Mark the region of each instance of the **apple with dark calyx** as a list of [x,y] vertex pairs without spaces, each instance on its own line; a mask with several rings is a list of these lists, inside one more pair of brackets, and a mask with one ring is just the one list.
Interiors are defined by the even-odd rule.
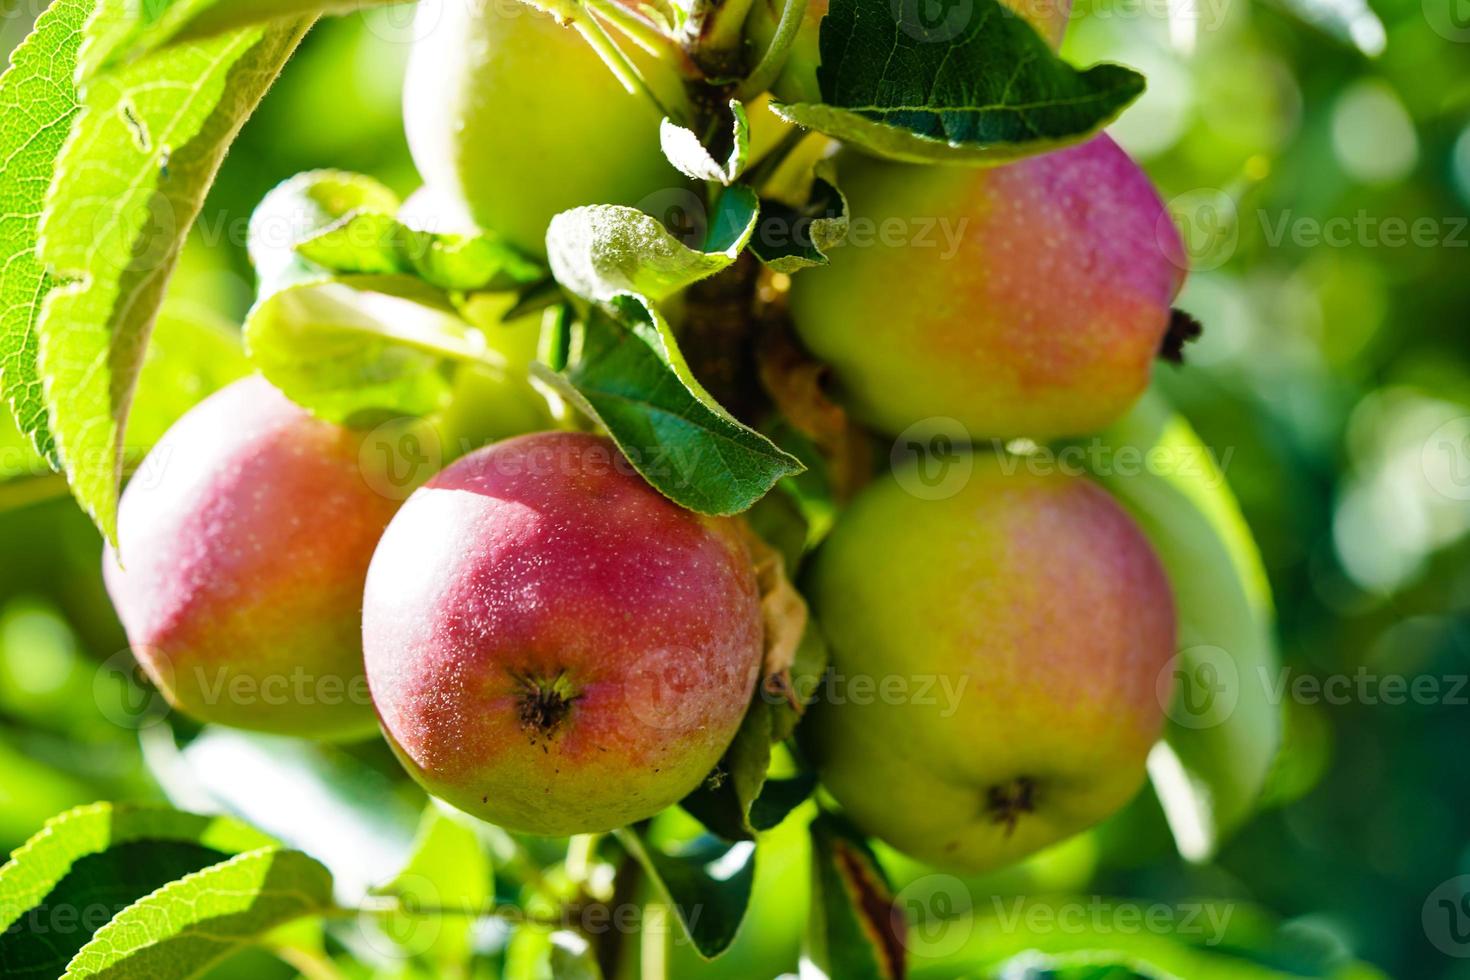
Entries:
[[902,851],[937,866],[974,873],[1007,864],[1107,818],[1133,796],[1144,779],[1146,757],[1161,732],[1164,715],[1155,684],[1175,652],[1175,615],[1170,585],[1146,537],[1104,490],[1079,476],[1029,474],[1023,461],[976,456],[966,484],[952,495],[926,498],[911,466],[888,475],[863,490],[818,553],[805,590],[831,647],[832,675],[800,732],[825,785],[859,826]]
[[322,738],[347,738],[371,733],[375,724],[361,663],[360,613],[363,582],[378,539],[401,500],[381,491],[382,473],[369,472],[376,454],[362,451],[361,435],[312,417],[257,375],[227,385],[188,412],[164,435],[127,486],[119,509],[117,551],[110,549],[103,567],[107,586],[138,660],[172,705],[198,720],[276,733]]
[[585,434],[542,433],[509,440],[468,455],[415,491],[384,534],[367,577],[362,628],[367,674],[383,729],[404,767],[428,792],[473,815],[512,829],[545,835],[606,831],[650,816],[687,795],[709,774],[734,736],[748,706],[764,655],[760,597],[752,562],[735,523],[683,510],[648,486],[609,440]]

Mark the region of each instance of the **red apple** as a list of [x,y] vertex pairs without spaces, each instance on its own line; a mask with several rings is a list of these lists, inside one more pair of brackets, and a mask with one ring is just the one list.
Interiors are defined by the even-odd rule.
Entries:
[[291,735],[341,737],[372,732],[373,716],[361,665],[359,625],[362,587],[373,548],[399,502],[385,492],[357,433],[313,418],[259,376],[243,379],[213,394],[182,417],[154,448],[126,488],[119,510],[117,553],[109,551],[104,570],[109,591],[139,661],[174,706],[200,720]]
[[751,561],[733,522],[684,511],[650,487],[607,439],[582,434],[546,433],[514,438],[462,458],[413,494],[390,525],[371,563],[365,595],[363,637],[369,683],[383,728],[404,766],[428,791],[467,812],[512,829],[550,835],[609,830],[646,817],[678,801],[710,773],[740,725],[759,672],[763,639],[759,593]]

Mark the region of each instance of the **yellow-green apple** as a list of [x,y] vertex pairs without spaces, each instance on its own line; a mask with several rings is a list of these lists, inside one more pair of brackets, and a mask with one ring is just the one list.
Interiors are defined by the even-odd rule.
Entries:
[[427,184],[462,200],[477,224],[532,254],[544,255],[546,227],[556,213],[592,203],[634,205],[657,191],[682,186],[682,179],[662,155],[659,136],[660,115],[649,98],[628,93],[580,35],[529,4],[493,0],[422,0],[417,14],[415,39],[404,87],[405,128],[415,163]]
[[541,433],[512,439],[470,454],[447,468],[411,496],[383,536],[367,576],[362,625],[367,675],[383,729],[403,765],[428,791],[462,810],[512,829],[548,835],[609,830],[652,815],[682,798],[710,773],[741,723],[760,668],[763,638],[759,593],[750,556],[730,519],[703,517],[671,503],[641,478],[609,440],[581,433]]
[[1151,546],[1124,510],[1098,486],[1079,476],[1030,473],[1019,460],[988,455],[974,458],[968,480],[949,496],[931,493],[915,468],[904,466],[863,490],[816,557],[806,589],[831,647],[832,674],[802,730],[823,782],[861,828],[922,861],[959,870],[979,871],[1006,864],[1097,823],[1129,801],[1144,779],[1146,757],[1164,722],[1155,682],[1174,653],[1175,619],[1171,590]]
[[814,353],[832,365],[843,397],[862,420],[883,432],[898,433],[921,420],[951,417],[976,438],[1051,437],[1095,432],[1121,417],[1143,392],[1172,321],[1171,305],[1186,275],[1182,245],[1157,193],[1143,171],[1105,134],[1080,145],[993,168],[905,165],[848,152],[838,166],[852,221],[849,241],[832,252],[830,264],[793,277],[789,306],[799,334]]
[[375,454],[362,452],[362,438],[353,431],[315,419],[257,375],[229,384],[190,410],[162,437],[128,485],[119,507],[117,548],[103,562],[106,584],[139,662],[175,707],[198,720],[277,733],[324,738],[348,737],[372,732],[374,719],[361,662],[360,613],[363,584],[373,551],[399,500],[380,492],[382,474],[370,472]]

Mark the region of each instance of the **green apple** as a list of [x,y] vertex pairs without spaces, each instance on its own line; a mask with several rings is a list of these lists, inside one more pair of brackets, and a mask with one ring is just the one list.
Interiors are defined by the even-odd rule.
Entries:
[[825,785],[862,829],[922,861],[973,873],[1002,866],[1094,825],[1129,801],[1144,780],[1146,756],[1161,732],[1164,715],[1155,684],[1175,651],[1175,616],[1171,590],[1151,545],[1124,510],[1098,486],[1078,476],[1031,473],[1019,459],[986,455],[968,461],[973,468],[959,490],[940,494],[908,465],[864,489],[821,549],[805,585],[831,649],[832,673],[801,731]]
[[423,0],[417,15],[417,33],[404,86],[405,126],[414,161],[427,184],[461,199],[476,223],[532,254],[545,255],[545,229],[555,214],[585,204],[635,205],[660,190],[683,186],[683,180],[662,155],[659,137],[660,114],[648,98],[628,93],[577,32],[527,4],[484,0]]

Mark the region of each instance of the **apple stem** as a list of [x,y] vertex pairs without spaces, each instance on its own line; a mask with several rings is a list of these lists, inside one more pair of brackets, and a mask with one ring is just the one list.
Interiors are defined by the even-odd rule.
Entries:
[[583,0],[586,7],[599,17],[605,20],[651,56],[679,63],[688,60],[683,50],[673,38],[663,32],[658,26],[638,12],[615,0]]
[[785,0],[776,30],[769,46],[757,64],[737,89],[736,98],[746,102],[766,91],[779,75],[786,62],[791,46],[797,35],[808,7],[808,0]]
[[685,49],[695,64],[708,79],[717,82],[736,79],[744,75],[745,49],[745,22],[754,0],[694,0],[685,27]]
[[684,123],[687,114],[682,107],[669,107],[649,85],[640,72],[594,16],[584,16],[573,20],[573,26],[588,43],[629,93],[646,97],[661,114],[678,123]]

